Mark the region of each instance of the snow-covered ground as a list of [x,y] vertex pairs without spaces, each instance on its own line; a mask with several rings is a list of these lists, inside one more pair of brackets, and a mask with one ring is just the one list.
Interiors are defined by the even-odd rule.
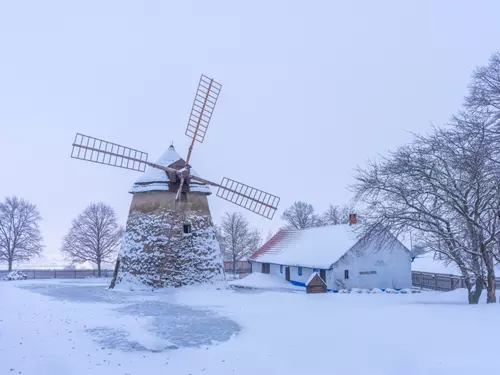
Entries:
[[500,306],[488,305],[468,306],[463,290],[445,293],[427,292],[416,294],[312,294],[242,289],[234,290],[221,287],[192,287],[158,292],[138,291],[109,291],[102,280],[23,280],[0,283],[0,374],[46,375],[63,374],[123,375],[186,374],[328,374],[411,375],[422,374],[457,375],[497,371],[495,339],[500,336],[500,326],[495,323],[500,312]]

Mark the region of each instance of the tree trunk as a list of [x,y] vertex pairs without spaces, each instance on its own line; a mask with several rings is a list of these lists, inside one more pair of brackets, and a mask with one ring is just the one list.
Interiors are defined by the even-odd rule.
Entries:
[[487,303],[496,303],[496,280],[494,274],[492,277],[489,273],[488,275],[487,286]]
[[487,281],[486,285],[487,293],[487,303],[496,303],[496,283],[494,267],[494,263],[491,255],[486,253],[484,246],[482,248],[484,256],[487,273]]
[[468,296],[469,304],[478,304],[484,285],[483,280],[479,277],[476,281],[475,285],[475,289],[473,292],[470,288],[468,291]]
[[118,274],[120,263],[120,259],[121,258],[117,257],[113,274],[112,280],[109,288],[113,290],[116,284]]
[[233,276],[236,275],[236,256],[234,255],[234,251],[233,253],[233,257],[232,268]]
[[13,262],[14,261],[10,260],[8,262],[8,270],[9,272],[12,271]]
[[101,275],[101,261],[99,261],[97,262],[98,270],[98,276],[100,279]]

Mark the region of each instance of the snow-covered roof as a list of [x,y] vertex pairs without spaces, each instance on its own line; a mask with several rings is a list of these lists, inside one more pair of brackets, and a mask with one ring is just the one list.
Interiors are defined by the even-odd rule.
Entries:
[[260,262],[292,266],[298,266],[324,269],[328,269],[336,262],[351,248],[358,242],[357,233],[354,232],[354,226],[344,225],[337,225],[311,228],[300,230],[283,230],[279,232],[268,241],[263,247],[253,254],[250,260]]
[[[145,172],[136,180],[129,193],[136,193],[152,191],[168,191],[169,187],[168,183],[169,179],[166,172],[157,168],[153,168],[148,166]],[[161,165],[168,167],[180,160],[184,161],[176,151],[172,144],[168,149],[155,163]],[[204,193],[208,195],[211,194],[209,186],[195,181],[190,181],[189,187],[191,192],[197,192]],[[199,176],[192,167],[189,172],[195,176]]]
[[321,278],[317,272],[313,272],[305,284],[307,286],[312,281],[314,277],[318,276],[323,282],[324,283],[326,282],[322,279]]

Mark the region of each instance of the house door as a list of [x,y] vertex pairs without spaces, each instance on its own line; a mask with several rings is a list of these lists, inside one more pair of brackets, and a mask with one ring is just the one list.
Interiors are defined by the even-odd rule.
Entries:
[[288,281],[290,281],[290,267],[286,267],[285,270],[285,274],[287,282]]
[[325,283],[326,283],[326,270],[320,270],[320,276]]

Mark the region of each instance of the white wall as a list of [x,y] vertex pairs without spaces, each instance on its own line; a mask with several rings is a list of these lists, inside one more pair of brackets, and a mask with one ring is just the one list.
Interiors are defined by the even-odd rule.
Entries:
[[[369,289],[376,288],[392,288],[396,289],[411,288],[411,254],[400,243],[396,242],[378,249],[373,243],[359,243],[342,257],[338,262],[334,264],[332,272],[327,272],[327,285],[329,289],[337,290],[344,288],[335,281],[339,279],[344,283],[346,288],[365,288]],[[344,271],[349,270],[349,279],[344,279]],[[359,274],[368,271],[375,271],[375,274]]]

